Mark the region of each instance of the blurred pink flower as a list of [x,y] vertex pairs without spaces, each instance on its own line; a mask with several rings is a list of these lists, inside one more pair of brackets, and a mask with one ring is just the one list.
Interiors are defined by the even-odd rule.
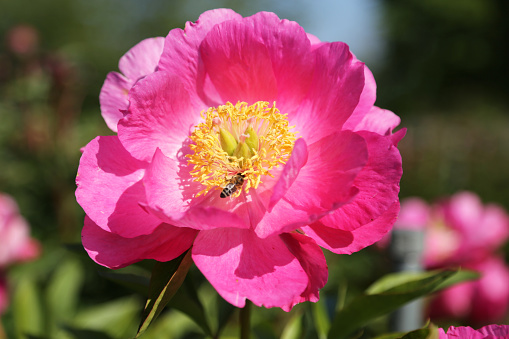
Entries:
[[4,311],[7,306],[7,283],[5,278],[5,274],[8,266],[17,262],[29,260],[38,256],[39,252],[39,246],[38,242],[30,238],[29,233],[29,228],[27,223],[19,213],[16,202],[10,197],[4,194],[0,194],[0,314]]
[[509,269],[501,258],[494,256],[495,251],[509,238],[509,217],[503,208],[493,204],[483,205],[478,196],[470,192],[460,192],[431,206],[418,198],[407,199],[402,202],[401,209],[395,228],[422,228],[425,232],[424,266],[429,269],[458,266],[480,272],[483,276],[477,281],[462,283],[439,293],[431,302],[429,310],[432,319],[443,318],[463,319],[476,324],[485,324],[499,320],[507,313],[509,304]]
[[144,41],[133,48],[121,60],[120,67],[125,76],[110,72],[101,93],[101,105],[105,121],[119,135],[94,138],[84,149],[77,175],[77,199],[87,214],[82,234],[84,248],[97,263],[112,268],[120,268],[146,258],[164,261],[173,259],[191,247],[194,262],[220,294],[233,305],[243,307],[247,297],[256,304],[288,310],[297,303],[308,300],[317,302],[319,289],[326,283],[328,273],[325,258],[319,245],[336,253],[352,253],[376,242],[391,228],[399,209],[399,183],[402,172],[401,159],[396,144],[404,135],[404,130],[391,134],[401,120],[393,113],[374,106],[376,86],[371,71],[351,54],[346,44],[340,42],[326,43],[308,35],[297,23],[280,19],[273,13],[262,12],[246,18],[230,10],[221,9],[204,12],[196,23],[187,23],[185,30],[175,29],[169,32],[162,49],[159,39]]
[[469,263],[461,266],[466,269],[471,269],[481,273],[481,278],[475,281],[458,284],[440,293],[431,302],[429,306],[431,318],[446,318],[465,319],[468,323],[479,324],[484,324],[500,320],[507,314],[509,303],[509,269],[501,258],[491,257],[476,263]]
[[4,194],[0,194],[0,270],[5,269],[8,265],[16,262],[29,260],[35,258],[39,253],[39,245],[37,241],[29,237],[29,227],[25,220],[19,213],[16,202],[10,197]]
[[8,303],[9,301],[7,291],[7,283],[5,277],[1,271],[0,274],[0,316],[7,309]]
[[471,261],[477,261],[484,257],[489,256],[509,238],[509,217],[503,208],[494,204],[483,205],[479,197],[472,192],[460,192],[431,206],[419,198],[412,198],[406,199],[402,202],[400,214],[394,228],[405,228],[424,229],[426,233],[424,263],[427,268],[442,267],[456,265]]
[[456,194],[449,199],[444,201],[439,207],[443,216],[443,221],[448,227],[456,232],[460,237],[459,245],[456,252],[451,259],[452,263],[459,262],[463,262],[469,260],[479,260],[479,258],[491,255],[494,251],[508,240],[509,236],[509,217],[506,211],[500,206],[493,204],[489,204],[483,205],[479,197],[473,193],[469,192],[461,192]]
[[455,338],[468,339],[509,339],[509,325],[488,325],[476,330],[470,327],[456,327],[452,326],[447,330],[447,334],[442,328],[439,328],[439,339],[451,339]]
[[39,44],[39,34],[37,30],[33,27],[28,25],[18,25],[13,27],[7,32],[6,36],[7,46],[10,51],[20,56],[30,56],[36,52]]

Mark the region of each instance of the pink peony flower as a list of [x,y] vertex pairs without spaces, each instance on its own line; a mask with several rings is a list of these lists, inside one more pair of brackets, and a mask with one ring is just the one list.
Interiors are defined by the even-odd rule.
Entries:
[[4,194],[0,194],[0,270],[6,269],[8,265],[17,262],[30,260],[38,256],[39,252],[39,243],[29,237],[29,227],[24,218],[19,213],[16,202],[10,197]]
[[429,306],[431,318],[447,318],[464,319],[470,323],[477,324],[484,324],[496,321],[502,320],[507,313],[509,306],[509,269],[501,258],[491,257],[480,262],[474,263],[469,263],[462,266],[466,269],[471,269],[481,273],[481,278],[478,280],[459,284],[447,289],[440,293],[434,298]]
[[101,93],[101,107],[107,124],[119,135],[96,137],[84,149],[77,175],[77,199],[87,214],[82,234],[83,245],[93,260],[106,267],[120,268],[143,259],[170,261],[191,247],[194,262],[220,295],[235,306],[243,307],[247,298],[256,304],[288,310],[298,302],[318,300],[318,292],[327,281],[327,266],[320,246],[339,254],[355,252],[379,240],[392,226],[399,210],[399,183],[402,172],[401,159],[395,144],[404,136],[404,130],[391,134],[400,121],[393,113],[374,106],[376,86],[371,72],[341,42],[325,43],[307,34],[297,23],[279,19],[275,14],[263,12],[244,18],[227,8],[204,12],[196,23],[186,23],[186,30],[176,29],[169,32],[161,52],[159,39],[145,41],[136,46],[122,58],[120,67],[126,78],[110,72]]
[[444,222],[447,225],[458,234],[460,235],[460,242],[454,260],[465,261],[470,259],[477,260],[482,257],[491,255],[494,250],[498,248],[508,240],[509,236],[509,217],[506,211],[498,205],[492,204],[483,205],[479,197],[473,193],[469,192],[459,192],[439,205]]
[[29,228],[27,223],[19,213],[16,202],[10,197],[4,194],[0,194],[0,314],[5,310],[8,304],[7,283],[5,276],[8,266],[14,263],[33,259],[39,255],[39,243],[29,237]]
[[419,198],[410,198],[403,201],[398,219],[395,224],[395,228],[418,228],[425,229],[426,234],[424,260],[425,266],[429,268],[457,265],[471,261],[476,261],[489,256],[509,238],[509,217],[503,208],[494,204],[483,205],[479,197],[472,192],[460,192],[431,206]]
[[458,266],[480,272],[482,276],[479,280],[459,284],[439,293],[431,302],[429,306],[429,312],[432,319],[445,318],[463,319],[476,324],[485,324],[499,320],[507,313],[509,306],[509,268],[505,265],[504,261],[492,254],[509,238],[509,217],[501,207],[491,204],[483,206],[478,196],[469,192],[461,192],[432,206],[417,198],[406,199],[402,204],[400,215],[394,227],[403,228],[413,227],[425,229],[425,240],[424,263],[426,268],[442,268],[452,266]]
[[454,338],[469,339],[505,339],[509,338],[509,325],[488,325],[477,330],[470,327],[456,327],[452,326],[447,330],[447,334],[442,328],[439,328],[439,339],[450,339]]

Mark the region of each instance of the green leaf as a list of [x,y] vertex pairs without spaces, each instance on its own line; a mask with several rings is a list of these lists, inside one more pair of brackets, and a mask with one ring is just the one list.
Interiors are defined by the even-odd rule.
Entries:
[[47,306],[49,310],[47,322],[51,328],[48,330],[50,334],[55,334],[57,330],[57,324],[69,319],[73,319],[76,312],[76,308],[78,304],[79,295],[83,281],[83,270],[77,260],[67,259],[59,266],[53,274],[46,290],[46,296]]
[[136,338],[140,336],[157,317],[175,294],[183,282],[192,263],[191,250],[189,249],[179,257],[169,262],[159,263],[158,261],[153,268],[149,289],[149,296],[145,307],[142,314],[142,320],[140,324]]
[[444,289],[454,285],[460,283],[467,281],[476,280],[480,278],[482,276],[479,272],[459,269],[458,270],[454,275],[447,279],[434,290],[434,292],[436,292]]
[[112,337],[108,335],[108,334],[101,331],[85,329],[74,328],[70,326],[64,326],[64,329],[68,332],[73,335],[73,338],[78,339],[112,339]]
[[[381,278],[370,286],[366,291],[366,294],[376,294],[389,291],[403,284],[421,280],[436,275],[441,270],[434,270],[436,271],[418,272],[404,272],[388,274]],[[453,275],[447,279],[434,290],[437,291],[461,282],[478,279],[480,275],[478,272],[465,270],[459,270]]]
[[131,337],[136,328],[136,320],[139,316],[140,302],[140,298],[136,296],[130,296],[116,299],[105,303],[99,304],[79,310],[71,323],[67,324],[69,328],[78,329],[86,329],[105,333],[113,338],[124,338]]
[[324,296],[317,302],[311,304],[313,318],[318,336],[321,339],[326,338],[328,332],[330,328],[330,322],[329,317],[327,313],[326,306],[326,300]]
[[371,294],[364,294],[356,298],[335,315],[328,336],[330,338],[347,338],[355,331],[359,329],[373,319],[391,312],[412,300],[423,296],[446,286],[451,286],[446,281],[458,272],[455,271],[443,271],[431,273],[425,271],[419,279],[414,276],[407,280],[396,278],[399,284],[393,283],[387,283],[387,278],[382,278],[383,282],[376,282],[373,287],[368,289]]
[[434,339],[438,338],[438,327],[430,323],[429,325],[424,328],[416,330],[409,332],[403,336],[402,335],[401,339]]
[[198,297],[196,290],[188,276],[188,279],[185,279],[183,284],[179,290],[171,300],[168,305],[169,306],[182,312],[189,316],[197,325],[199,325],[206,334],[212,336],[212,332],[209,325],[206,317],[204,308]]
[[377,336],[374,338],[372,339],[400,339],[404,334],[405,336],[405,332],[390,332],[392,333],[387,333]]
[[302,319],[302,313],[299,312],[294,315],[287,323],[284,328],[281,334],[281,339],[297,339],[302,337],[303,328]]
[[121,273],[113,271],[102,271],[98,271],[99,275],[109,280],[119,284],[144,296],[147,296],[149,287],[150,279],[144,276],[136,274],[130,273]]
[[217,299],[217,315],[218,313],[217,320],[217,328],[216,333],[214,337],[218,338],[222,331],[237,308],[231,304],[225,301],[222,297],[218,296]]
[[424,327],[407,333],[401,332],[397,332],[385,334],[378,336],[373,339],[438,339],[438,328],[434,325],[430,323]]
[[19,283],[15,290],[13,298],[12,306],[14,318],[16,338],[27,338],[27,335],[40,336],[44,333],[43,323],[44,319],[42,311],[41,299],[39,298],[40,292],[32,278],[27,276],[19,280]]

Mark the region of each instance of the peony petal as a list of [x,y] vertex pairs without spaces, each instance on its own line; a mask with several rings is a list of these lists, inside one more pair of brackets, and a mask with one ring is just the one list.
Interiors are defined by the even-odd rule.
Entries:
[[207,35],[200,46],[200,53],[204,66],[204,72],[209,76],[212,83],[221,97],[222,101],[235,103],[243,101],[251,104],[258,101],[274,102],[277,97],[277,86],[269,52],[263,43],[255,36],[252,28],[246,23],[235,21],[227,21],[213,27]]
[[468,326],[462,327],[464,326],[458,327],[452,326],[448,328],[447,335],[441,327],[439,330],[439,339],[452,339],[456,338],[461,339],[496,339],[494,338],[486,338],[481,334],[472,328]]
[[[205,80],[203,76],[199,77],[199,70],[203,65],[200,60],[199,47],[205,37],[212,27],[224,21],[231,20],[241,20],[242,16],[229,9],[216,9],[203,12],[195,23],[187,22],[184,30],[180,29],[174,29],[170,31],[166,38],[164,46],[164,50],[159,63],[159,69],[167,71],[180,77],[183,83],[189,86],[189,90],[199,91],[202,85]],[[207,99],[200,93],[203,101],[207,102]],[[210,106],[216,106],[210,103]]]
[[103,85],[100,95],[101,112],[104,119],[110,129],[117,133],[117,126],[118,122],[123,116],[122,112],[128,108],[128,92],[137,81],[148,74],[152,73],[156,70],[157,64],[163,48],[164,38],[159,37],[157,38],[145,39],[132,48],[120,59],[119,66],[124,75],[114,72],[109,73]]
[[104,230],[120,234],[125,237],[134,237],[144,234],[149,234],[162,222],[148,213],[138,205],[145,202],[145,191],[141,181],[143,177],[147,164],[132,157],[123,147],[116,136],[102,136],[94,139],[87,145],[81,158],[76,181],[77,185],[76,196],[78,202],[92,220]]
[[321,44],[322,42],[319,38],[314,35],[310,33],[306,33],[307,36],[312,46],[315,46]]
[[390,135],[393,129],[397,127],[400,124],[401,120],[397,115],[390,111],[373,106],[367,111],[368,113],[363,116],[363,119],[356,124],[349,124],[350,120],[345,123],[345,129],[350,129],[354,131],[368,131],[377,133],[381,135]]
[[274,186],[272,195],[269,202],[268,211],[271,212],[275,204],[283,197],[294,182],[299,174],[300,170],[306,163],[308,158],[307,146],[303,138],[299,138],[295,143],[292,152],[291,156],[289,160],[285,166],[278,180]]
[[393,224],[397,217],[399,210],[399,202],[394,202],[392,206],[380,216],[376,219],[352,231],[346,231],[339,229],[328,227],[321,222],[321,220],[308,226],[302,227],[302,229],[308,236],[312,238],[322,247],[338,254],[350,254],[360,250],[378,241],[391,229]]
[[166,72],[158,71],[139,81],[129,94],[130,106],[125,116],[118,124],[119,138],[124,146],[135,158],[146,161],[150,161],[158,147],[166,155],[174,157],[187,141],[192,129],[201,118],[200,111],[206,108],[194,93],[188,92],[178,78]]
[[305,166],[301,168],[299,175],[292,186],[288,190],[285,198],[297,208],[316,213],[328,212],[347,202],[351,199],[352,188],[355,178],[365,165],[368,158],[366,143],[362,137],[349,131],[344,131],[329,135],[308,146],[308,160]]
[[297,258],[290,251],[280,237],[272,237],[264,239],[259,239],[252,230],[228,229],[217,229],[208,231],[201,231],[196,239],[192,251],[193,259],[196,265],[223,298],[235,306],[243,308],[246,299],[250,299],[255,305],[269,307],[284,307],[291,304],[308,288],[308,275]]
[[487,336],[491,335],[496,337],[494,338],[499,338],[506,337],[506,339],[509,335],[509,325],[501,325],[491,324],[493,325],[488,325],[483,327],[478,330],[477,331],[482,334]]
[[406,134],[407,130],[406,128],[403,128],[399,130],[391,135],[391,140],[392,138],[393,145],[397,147],[399,142],[401,141]]
[[293,306],[304,301],[308,301],[317,302],[319,299],[319,290],[327,284],[328,272],[326,261],[322,251],[318,245],[309,237],[296,233],[285,233],[280,235],[281,239],[283,240],[290,251],[299,261],[302,267],[307,274],[309,279],[308,285],[305,291],[299,296],[293,300],[292,304],[282,308],[286,311],[290,311]]
[[220,198],[218,192],[214,191],[209,192],[205,197],[200,199],[192,198],[198,190],[186,187],[190,185],[198,186],[199,184],[191,180],[186,163],[182,171],[178,161],[165,156],[158,148],[151,163],[148,167],[143,182],[145,186],[147,199],[147,206],[153,213],[161,219],[176,226],[193,228],[201,230],[222,227],[230,227],[249,228],[249,223],[245,222],[240,216],[227,210],[228,202]]
[[100,93],[99,99],[100,101],[101,113],[107,125],[112,131],[117,132],[117,125],[119,120],[122,119],[123,115],[122,111],[126,109],[129,105],[128,96],[129,91],[133,85],[133,82],[116,72],[110,72],[107,76]]
[[[274,192],[275,196],[274,201],[282,194],[282,190],[286,189],[284,197],[275,203],[270,213],[266,213],[255,229],[258,236],[264,238],[271,235],[292,231],[302,226],[312,223],[338,207],[351,201],[358,191],[353,185],[355,177],[363,167],[367,158],[366,145],[363,138],[350,131],[345,131],[330,135],[308,147],[308,162],[301,168],[297,177],[291,186],[276,183]],[[291,161],[289,166],[293,169]],[[282,177],[286,178],[283,171]]]
[[393,144],[390,136],[383,136],[370,132],[358,132],[358,134],[363,136],[368,146],[368,151],[369,155],[368,162],[355,179],[354,184],[360,191],[359,193],[351,203],[344,205],[333,213],[323,218],[322,223],[330,227],[349,231],[361,226],[375,219],[384,212],[397,200],[400,187],[399,184],[402,174],[402,164],[400,154],[398,150]]
[[162,37],[156,37],[143,40],[133,47],[124,55],[122,57],[119,62],[119,69],[129,79],[134,82],[143,77],[156,71],[158,63],[162,53],[165,39]]
[[191,247],[198,232],[187,228],[176,227],[166,224],[161,224],[150,234],[129,238],[125,238],[117,234],[106,231],[97,225],[89,218],[85,217],[84,227],[82,231],[82,240],[84,248],[92,259],[99,264],[114,269],[121,268],[145,259],[152,259],[163,262],[172,260]]
[[339,42],[325,43],[314,51],[315,59],[314,66],[315,68],[310,90],[295,114],[289,114],[290,125],[294,125],[309,145],[330,134],[341,130],[343,125],[352,114],[359,103],[359,99],[364,88],[364,64],[355,59],[349,50],[347,45]]
[[283,198],[276,204],[270,213],[266,213],[256,226],[255,231],[260,238],[264,238],[275,235],[296,230],[296,229],[314,222],[323,216],[322,214],[314,214],[302,209],[295,208],[295,206],[285,199]]
[[302,27],[297,23],[293,21],[283,20],[279,19],[276,14],[268,12],[260,12],[243,20],[254,28],[254,35],[260,38],[263,42],[269,54],[277,85],[277,105],[280,110],[285,113],[294,112],[306,95],[310,87],[313,74],[314,57],[310,49],[310,42],[307,35]]
[[366,65],[364,65],[364,87],[360,96],[359,101],[353,113],[344,124],[344,129],[352,130],[357,131],[356,127],[365,119],[368,112],[373,109],[376,98],[376,83],[373,75]]

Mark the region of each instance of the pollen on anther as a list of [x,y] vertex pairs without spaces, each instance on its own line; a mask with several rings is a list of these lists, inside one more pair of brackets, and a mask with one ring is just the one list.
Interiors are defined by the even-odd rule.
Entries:
[[[197,125],[190,136],[192,143],[189,147],[193,153],[185,156],[193,167],[190,173],[194,180],[201,183],[204,187],[197,195],[207,194],[212,189],[221,190],[234,175],[242,172],[245,176],[244,183],[242,190],[248,194],[250,188],[256,189],[263,180],[263,175],[273,176],[270,172],[273,168],[286,163],[290,156],[296,138],[289,125],[286,114],[281,114],[274,103],[271,107],[268,102],[259,101],[252,105],[239,101],[235,106],[229,102],[224,105],[210,108],[200,113],[204,121]],[[235,139],[239,143],[244,143],[249,138],[249,151],[237,152],[238,157],[234,155],[230,155],[222,148],[219,136],[219,129],[226,129]],[[238,191],[237,196],[243,193]],[[247,128],[251,134],[246,133]]]

